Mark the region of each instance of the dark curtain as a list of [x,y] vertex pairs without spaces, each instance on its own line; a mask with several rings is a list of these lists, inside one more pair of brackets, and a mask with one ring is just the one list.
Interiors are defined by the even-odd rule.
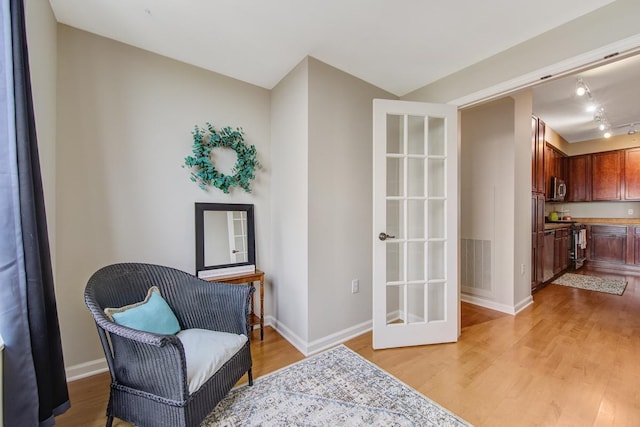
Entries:
[[4,426],[49,426],[55,423],[55,417],[68,409],[69,403],[55,298],[43,193],[31,92],[23,0],[2,0],[3,39],[1,119],[2,139],[0,146],[0,212],[2,216],[0,226],[0,333],[5,341],[4,358]]

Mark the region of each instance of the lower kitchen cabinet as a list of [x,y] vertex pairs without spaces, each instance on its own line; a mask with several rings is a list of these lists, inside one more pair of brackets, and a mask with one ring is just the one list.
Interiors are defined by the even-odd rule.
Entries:
[[588,256],[586,261],[596,266],[617,268],[632,266],[637,263],[640,266],[640,245],[637,240],[637,236],[636,232],[639,227],[619,225],[592,225],[588,227],[589,241],[587,249]]
[[558,274],[564,270],[568,269],[570,261],[569,247],[570,245],[570,231],[567,227],[566,229],[560,229],[555,231],[554,248],[554,256],[553,271],[554,275]]
[[640,227],[636,226],[634,227],[629,227],[633,229],[633,236],[634,254],[633,261],[635,265],[640,266]]

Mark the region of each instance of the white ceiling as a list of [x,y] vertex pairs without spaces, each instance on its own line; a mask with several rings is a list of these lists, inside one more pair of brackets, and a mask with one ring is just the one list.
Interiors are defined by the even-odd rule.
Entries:
[[57,21],[68,25],[270,89],[274,87],[296,64],[309,55],[371,83],[396,95],[401,96],[607,4],[613,0],[449,0],[445,1],[427,0],[192,0],[50,0]]
[[594,121],[594,113],[587,111],[589,96],[578,97],[575,92],[578,79],[582,78],[590,90],[592,101],[604,108],[606,118],[612,127],[612,135],[626,134],[629,130],[629,124],[636,123],[636,130],[640,132],[640,55],[636,55],[576,74],[558,79],[538,86],[533,89],[533,112],[555,131],[569,142],[576,142],[603,138],[603,132],[598,129],[598,122]]

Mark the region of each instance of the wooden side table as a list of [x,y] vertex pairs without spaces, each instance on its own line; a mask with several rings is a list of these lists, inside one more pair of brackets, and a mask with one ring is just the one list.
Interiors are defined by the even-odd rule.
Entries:
[[226,276],[207,279],[207,281],[231,284],[247,284],[255,282],[259,282],[259,293],[260,315],[256,315],[254,311],[254,304],[253,293],[251,296],[251,304],[249,318],[249,325],[252,331],[254,325],[260,325],[260,336],[262,341],[265,333],[263,332],[264,326],[264,272],[257,270],[253,273],[246,273],[235,275]]

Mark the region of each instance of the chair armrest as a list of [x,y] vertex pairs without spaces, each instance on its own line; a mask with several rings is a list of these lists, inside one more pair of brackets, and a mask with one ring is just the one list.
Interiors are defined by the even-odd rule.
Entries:
[[117,384],[128,387],[176,402],[183,402],[189,397],[186,369],[186,361],[183,347],[181,341],[175,336],[171,335],[165,336],[160,346],[116,335],[111,335],[111,342],[114,354],[114,376]]

